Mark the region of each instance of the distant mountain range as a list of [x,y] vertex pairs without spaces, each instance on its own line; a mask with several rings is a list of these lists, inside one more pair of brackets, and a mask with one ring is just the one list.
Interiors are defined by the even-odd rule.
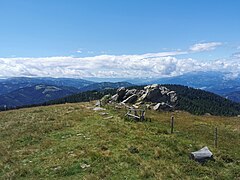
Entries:
[[25,105],[39,104],[48,101],[60,98],[77,93],[92,90],[100,90],[117,88],[122,86],[127,87],[132,86],[132,83],[122,82],[115,83],[109,82],[96,83],[94,82],[80,79],[60,78],[23,78],[25,77],[20,78],[0,79],[0,108],[5,106],[10,107],[27,106]]
[[[230,74],[225,73],[213,72],[194,72],[175,77],[164,78],[154,79],[139,78],[125,79],[124,78],[116,79],[106,78],[108,79],[90,79],[93,80],[108,80],[113,82],[96,82],[88,80],[81,79],[63,78],[32,78],[22,77],[16,78],[0,79],[0,107],[3,107],[4,105],[16,107],[17,106],[37,104],[47,101],[61,98],[70,95],[81,92],[90,91],[95,90],[100,91],[108,89],[112,89],[124,86],[125,87],[129,87],[134,85],[153,84],[175,84],[187,86],[212,92],[228,99],[236,102],[240,102],[240,78],[231,78]],[[126,81],[124,82],[115,82],[118,80]],[[43,88],[38,89],[40,86]]]
[[79,89],[94,83],[94,82],[81,79],[62,78],[32,78],[22,77],[18,77],[16,78],[0,79],[0,95],[9,93],[13,91],[17,90],[21,88],[30,87],[41,84],[47,85],[58,86],[62,86],[73,87]]
[[192,72],[194,73],[190,73],[175,77],[165,78],[156,79],[149,82],[148,83],[152,84],[156,83],[157,84],[175,84],[187,86],[199,89],[202,89],[219,95],[223,97],[226,97],[231,100],[237,102],[239,102],[240,96],[239,92],[240,90],[240,79],[239,77],[235,78],[232,78],[230,74],[223,73],[217,72]]
[[132,83],[133,84],[139,85],[156,84],[175,84],[182,85],[204,90],[215,93],[223,97],[226,97],[233,101],[238,102],[239,102],[240,96],[238,92],[240,91],[240,77],[234,77],[234,75],[230,73],[226,73],[209,71],[206,71],[202,72],[195,72],[187,73],[183,75],[173,77],[161,78],[139,78],[141,77],[129,78],[114,79],[108,78],[107,79],[101,78],[90,78],[89,80],[97,81],[106,80],[113,82],[115,82],[119,80]]
[[192,73],[188,73],[180,76],[167,78],[162,78],[151,81],[151,83],[175,84],[183,85],[206,90],[219,94],[227,93],[235,91],[236,89],[240,89],[240,78],[230,79],[227,74],[216,72],[194,72]]

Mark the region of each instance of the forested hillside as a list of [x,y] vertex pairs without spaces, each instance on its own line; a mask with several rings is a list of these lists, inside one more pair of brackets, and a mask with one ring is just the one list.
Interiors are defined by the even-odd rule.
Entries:
[[[176,85],[163,85],[171,90],[176,91],[178,98],[178,102],[175,108],[177,110],[181,110],[189,112],[193,114],[202,115],[208,113],[212,115],[227,116],[235,116],[240,114],[240,104],[231,101],[213,93],[212,93],[198,89],[191,88],[186,86]],[[84,92],[48,102],[44,105],[58,104],[78,102],[84,102],[99,99],[108,93],[112,95],[117,92],[115,88],[110,90],[98,91],[92,91]],[[144,86],[135,86],[128,89],[134,88],[137,89],[143,89]]]

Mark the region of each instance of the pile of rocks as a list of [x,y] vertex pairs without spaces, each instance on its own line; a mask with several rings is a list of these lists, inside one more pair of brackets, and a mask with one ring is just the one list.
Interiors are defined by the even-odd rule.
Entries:
[[[157,84],[153,84],[145,87],[141,90],[133,89],[127,89],[123,87],[122,87],[118,89],[116,94],[111,97],[108,96],[109,100],[109,102],[115,102],[123,104],[130,104],[134,106],[135,107],[137,107],[141,105],[146,105],[146,107],[151,108],[155,110],[165,110],[172,111],[175,106],[177,102],[177,95],[175,91],[172,91],[165,87]],[[102,98],[106,101],[106,97]]]

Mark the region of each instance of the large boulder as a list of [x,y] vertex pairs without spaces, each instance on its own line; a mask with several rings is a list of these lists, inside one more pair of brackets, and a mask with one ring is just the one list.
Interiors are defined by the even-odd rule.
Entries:
[[160,85],[158,84],[154,84],[150,85],[150,88],[153,89],[159,89],[160,87]]
[[132,95],[128,97],[128,98],[121,102],[124,103],[128,103],[132,104],[136,102],[138,98],[139,97],[135,94]]
[[213,159],[213,155],[212,152],[208,149],[209,148],[205,146],[205,147],[197,151],[193,152],[191,152],[191,158],[199,162],[204,162],[210,159]]
[[147,90],[142,93],[139,99],[139,101],[146,101],[147,96],[149,92],[148,88]]
[[157,110],[156,111],[160,110],[169,111],[173,110],[173,106],[170,105],[164,102],[160,102],[162,103],[157,103],[153,108],[153,110]]
[[177,101],[177,95],[175,91],[171,91],[166,94],[170,97],[170,103],[176,103]]
[[117,102],[118,98],[118,94],[116,94],[112,96],[111,99],[112,102]]
[[100,107],[102,104],[103,106],[107,104],[107,102],[108,104],[111,99],[111,95],[109,94],[107,95],[105,95],[100,101],[101,105],[100,103]]
[[174,104],[177,100],[177,96],[175,92],[176,91],[171,91],[167,88],[163,86],[157,85],[159,84],[153,84],[155,85],[151,85],[144,87],[145,91],[145,93],[140,97],[140,101],[150,102],[155,103],[166,102],[170,104]]
[[150,102],[155,103],[165,101],[167,100],[166,97],[164,97],[160,90],[161,89],[153,89],[149,90],[149,91],[146,97],[146,100]]
[[137,93],[137,90],[136,89],[132,89],[130,90],[126,90],[125,96],[123,98],[124,100],[133,95]]
[[119,87],[121,88],[117,89],[117,94],[118,96],[117,101],[120,101],[118,102],[122,101],[124,96],[125,96],[126,92],[126,88],[124,87]]

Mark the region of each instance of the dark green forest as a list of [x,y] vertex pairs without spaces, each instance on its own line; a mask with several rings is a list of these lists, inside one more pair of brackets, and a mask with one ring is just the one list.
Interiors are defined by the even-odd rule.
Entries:
[[177,109],[186,111],[192,113],[192,114],[201,115],[208,113],[212,115],[229,116],[235,116],[240,114],[240,104],[229,100],[213,93],[198,89],[195,89],[190,87],[178,85],[164,85],[168,88],[172,90],[177,92],[178,98],[178,103],[176,107]]

